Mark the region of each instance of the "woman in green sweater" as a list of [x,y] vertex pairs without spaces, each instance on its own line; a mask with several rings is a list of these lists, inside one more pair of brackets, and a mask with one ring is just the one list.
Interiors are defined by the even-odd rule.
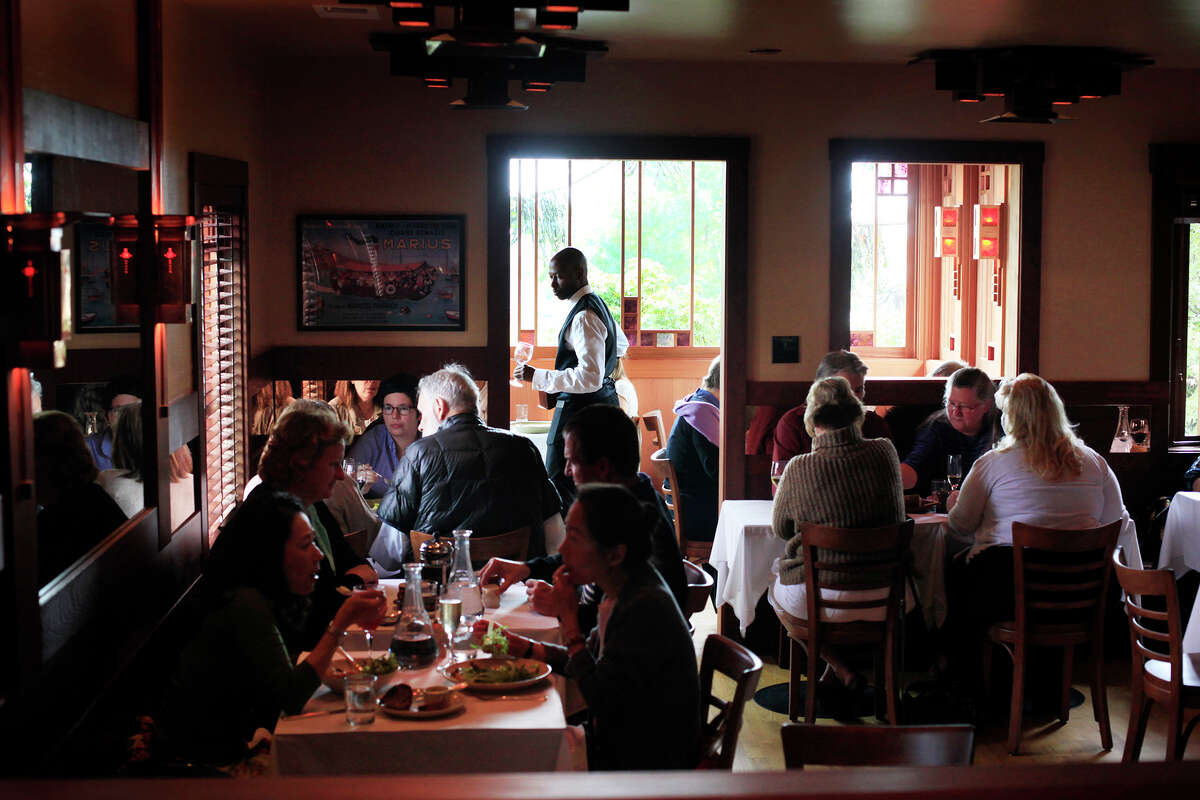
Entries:
[[217,765],[232,764],[248,756],[247,744],[259,727],[271,732],[281,712],[297,713],[317,688],[347,626],[378,619],[385,601],[382,592],[357,593],[344,602],[305,660],[296,663],[297,653],[289,652],[280,633],[281,624],[303,622],[284,618],[307,613],[305,598],[312,594],[323,555],[314,542],[314,531],[299,501],[292,495],[265,489],[258,491],[231,515],[218,537],[196,593],[203,619],[196,636],[184,649],[168,691],[163,722],[169,748],[176,757]]

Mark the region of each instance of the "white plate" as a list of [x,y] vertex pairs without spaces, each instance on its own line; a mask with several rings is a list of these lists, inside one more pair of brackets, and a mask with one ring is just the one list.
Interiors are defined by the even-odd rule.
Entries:
[[451,692],[447,705],[434,709],[425,709],[420,707],[400,710],[392,708],[383,703],[382,698],[378,702],[379,709],[389,716],[406,719],[427,719],[445,717],[462,710],[465,706],[465,702],[459,694]]
[[[467,689],[488,692],[505,692],[530,686],[542,680],[551,674],[552,670],[548,664],[532,659],[515,659],[503,657],[499,658],[474,658],[443,667],[442,672],[450,681],[467,683]],[[517,681],[501,682],[484,682],[476,681],[462,675],[462,670],[469,666],[479,669],[485,669],[502,662],[514,663],[521,666],[536,668],[537,672],[534,676]]]

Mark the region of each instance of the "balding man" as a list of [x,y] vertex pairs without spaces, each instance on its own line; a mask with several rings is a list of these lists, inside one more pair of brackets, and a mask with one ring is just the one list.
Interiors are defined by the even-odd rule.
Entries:
[[533,389],[553,395],[554,415],[547,437],[546,469],[567,506],[575,496],[574,482],[566,474],[563,447],[565,424],[581,409],[596,403],[618,406],[619,400],[611,374],[623,352],[620,343],[623,339],[605,303],[587,283],[587,260],[582,252],[574,248],[564,248],[551,259],[548,272],[552,291],[559,300],[568,300],[573,304],[560,331],[554,370],[546,370],[518,364],[513,377],[532,383]]
[[548,478],[535,446],[526,438],[484,425],[479,413],[479,391],[470,373],[462,365],[451,364],[419,381],[418,396],[422,437],[407,447],[395,471],[394,481],[380,506],[379,517],[401,532],[416,530],[433,534],[468,528],[479,538],[501,534],[526,526],[531,526],[530,556],[545,555],[548,541],[554,551],[564,535],[559,495]]

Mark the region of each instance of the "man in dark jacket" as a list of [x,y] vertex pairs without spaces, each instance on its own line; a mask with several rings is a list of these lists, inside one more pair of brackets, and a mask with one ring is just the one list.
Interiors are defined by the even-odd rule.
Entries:
[[415,530],[433,534],[447,534],[456,529],[471,529],[476,539],[501,534],[526,526],[531,526],[530,555],[545,555],[547,536],[553,544],[562,540],[563,528],[559,495],[549,480],[535,446],[528,439],[503,430],[487,427],[480,418],[478,389],[469,372],[462,365],[450,364],[421,380],[417,391],[423,437],[409,445],[396,468],[394,480],[379,509],[380,519],[402,532]]
[[[650,562],[658,572],[682,610],[686,598],[687,580],[669,512],[648,476],[638,471],[640,454],[636,428],[632,421],[619,407],[597,404],[582,409],[567,424],[565,434],[566,473],[579,485],[596,482],[618,484],[629,489],[641,502],[651,504],[659,511],[660,521],[652,533]],[[498,580],[503,588],[514,582],[531,578],[548,582],[563,559],[557,554],[539,558],[534,558],[524,563],[492,558],[480,574],[483,581]],[[532,586],[535,608],[539,607],[539,591],[549,590],[549,585]]]

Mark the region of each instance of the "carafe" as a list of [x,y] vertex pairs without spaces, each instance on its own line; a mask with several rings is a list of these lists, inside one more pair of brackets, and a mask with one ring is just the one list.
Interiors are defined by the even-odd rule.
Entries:
[[1118,423],[1110,449],[1110,452],[1117,453],[1126,453],[1131,451],[1132,445],[1132,441],[1130,431],[1129,410],[1129,406],[1122,404],[1119,408],[1119,414]]
[[469,627],[483,615],[482,599],[478,579],[472,567],[469,541],[472,531],[468,530],[454,530],[453,534],[455,547],[454,558],[446,591],[443,596],[454,599],[461,599],[463,622]]
[[424,606],[421,589],[421,563],[407,563],[403,565],[406,578],[404,601],[400,615],[396,623],[390,649],[395,656],[400,669],[407,670],[423,669],[432,665],[437,661],[438,645],[434,635],[433,624]]

